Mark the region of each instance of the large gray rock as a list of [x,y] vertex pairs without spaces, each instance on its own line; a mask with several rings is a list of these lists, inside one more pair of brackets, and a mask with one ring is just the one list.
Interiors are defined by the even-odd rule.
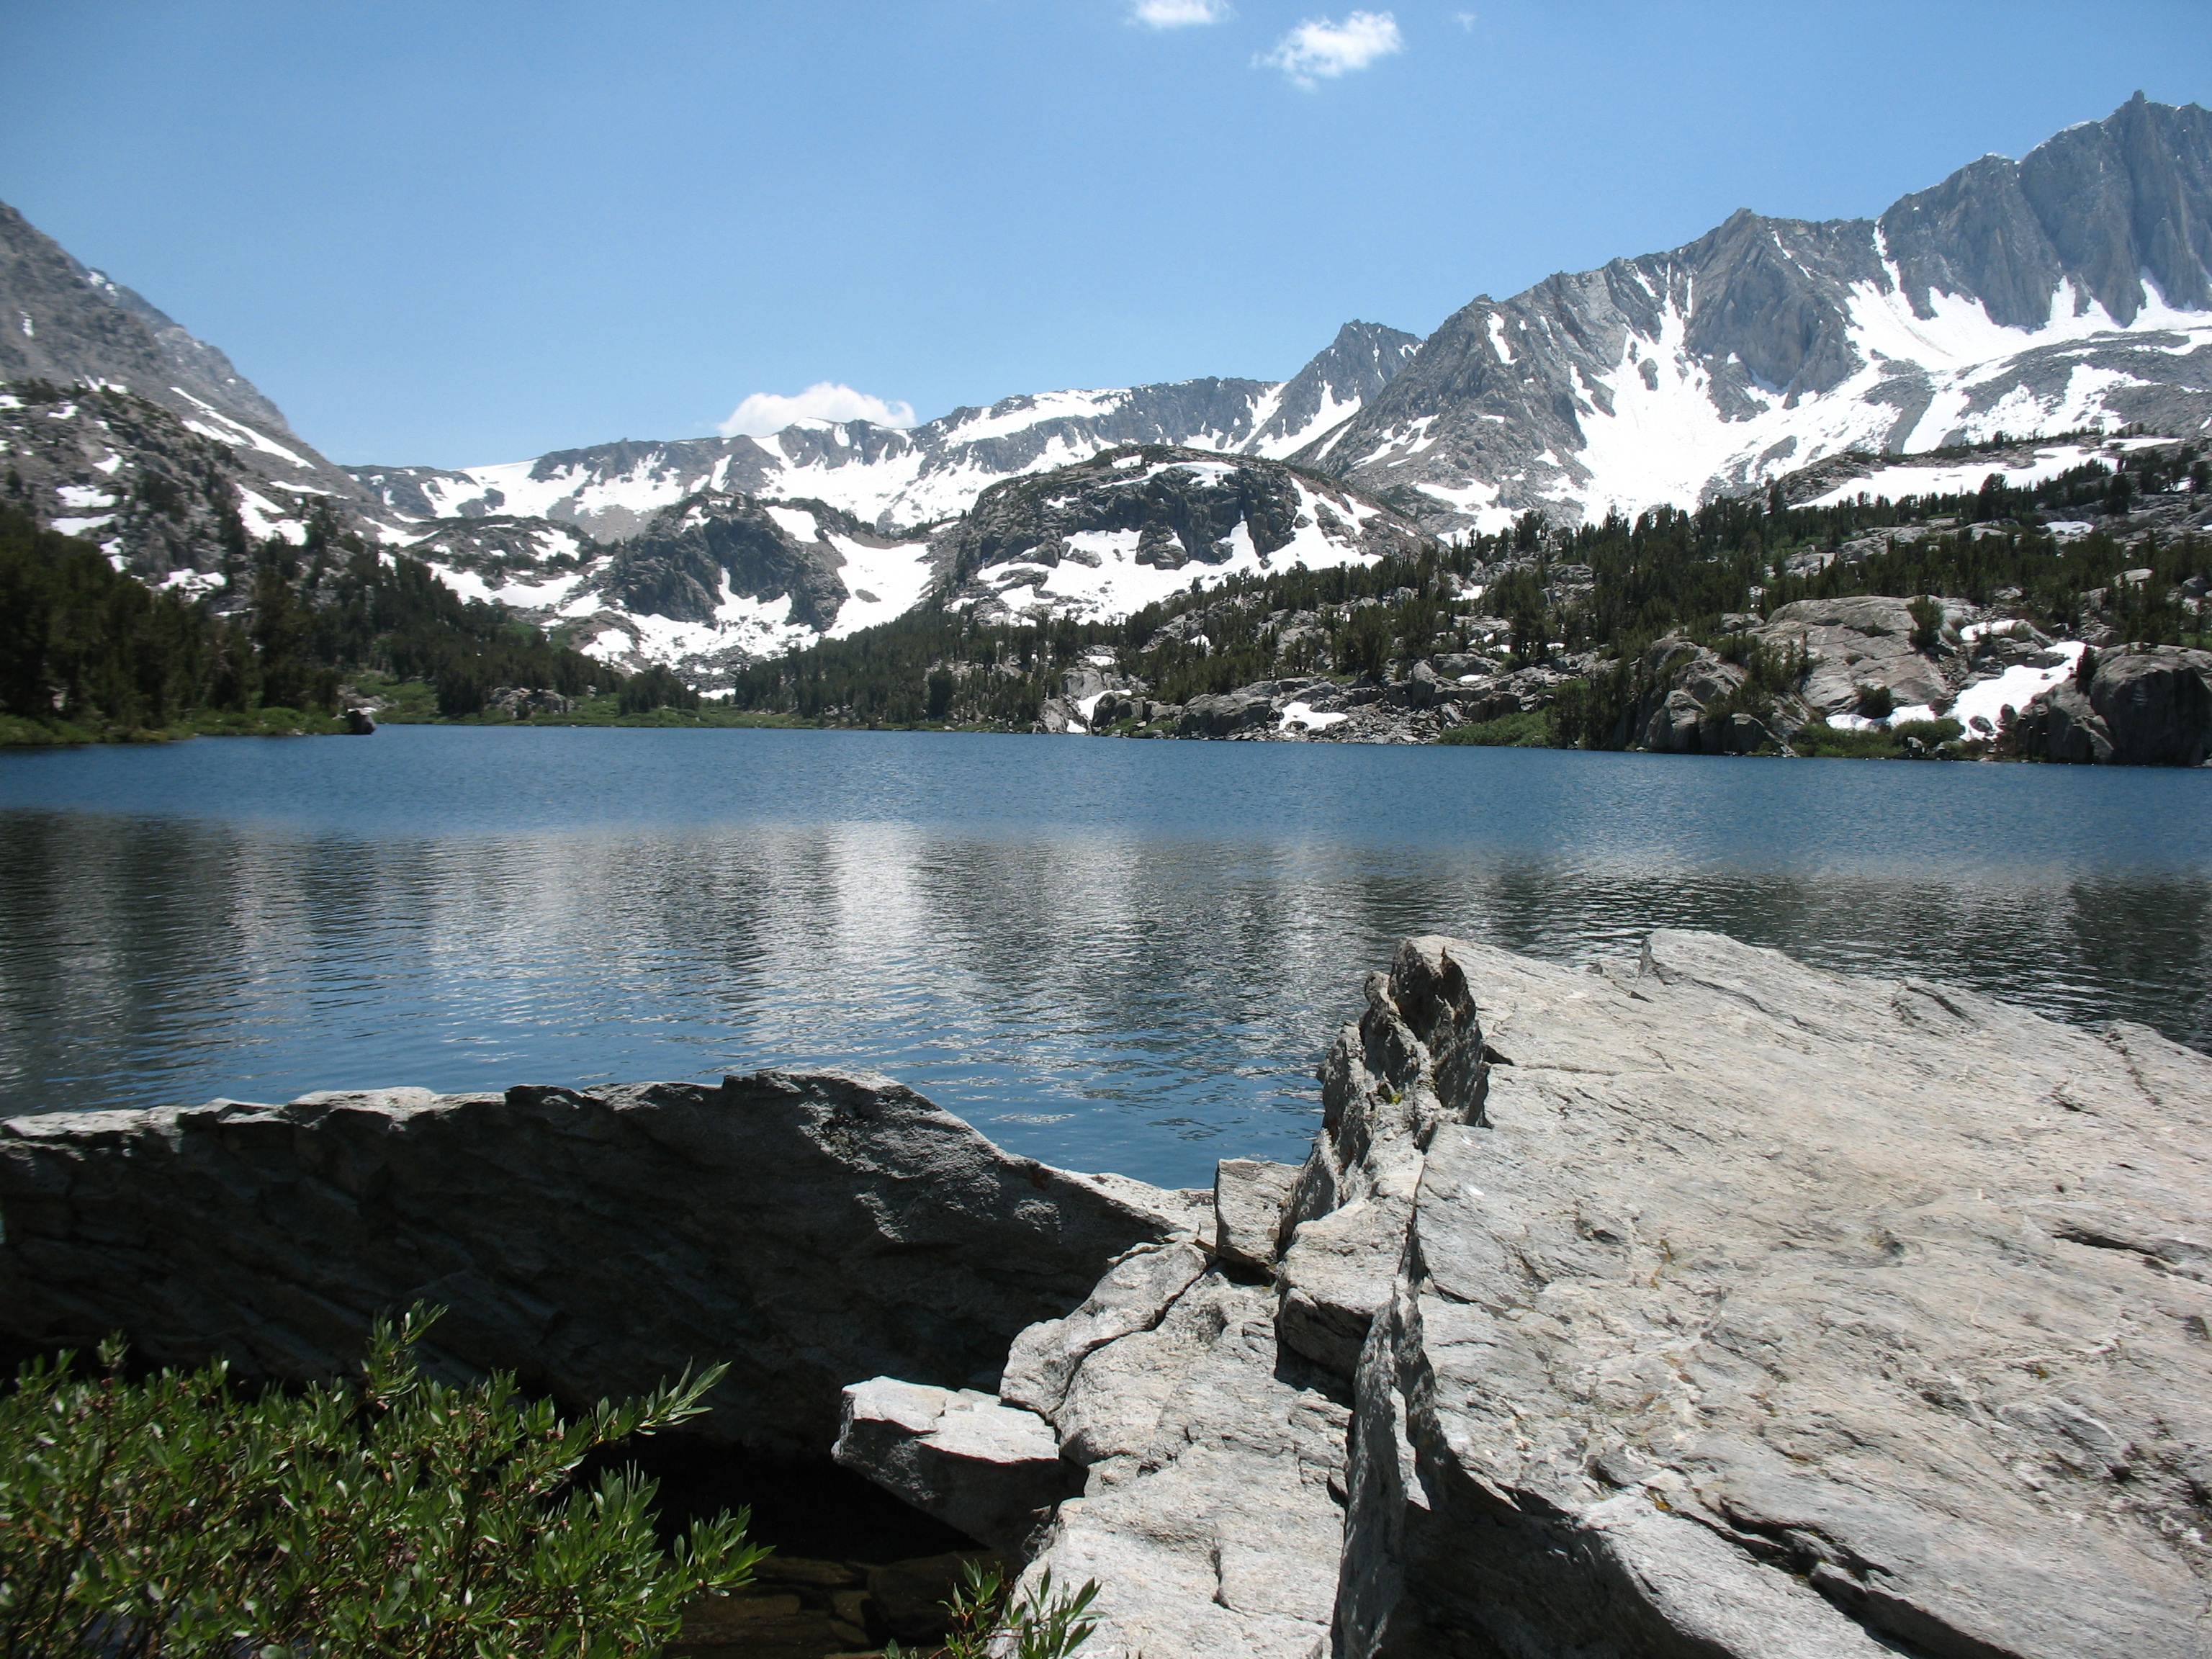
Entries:
[[1061,1459],[1057,1438],[1044,1419],[975,1390],[951,1390],[880,1377],[844,1389],[842,1425],[832,1454],[838,1463],[866,1477],[913,1506],[1004,1553],[1019,1554],[1060,1500],[1080,1488],[1080,1476]]
[[[1942,987],[1832,975],[1711,935],[1653,934],[1639,963],[1583,973],[1447,940],[1409,944],[1358,1032],[1370,1097],[1341,1115],[1394,1118],[1400,1100],[1434,1098],[1433,1123],[1390,1279],[1361,1353],[1337,1634],[1343,1654],[1769,1656],[1918,1654],[2146,1659],[2206,1653],[2212,1417],[2203,1335],[2212,1308],[2212,1061],[2136,1026],[2081,1031]],[[1297,1239],[1284,1267],[1297,1294]]]
[[769,1073],[708,1085],[640,1085],[585,1093],[547,1087],[441,1098],[419,1090],[311,1096],[285,1106],[240,1105],[17,1118],[0,1126],[0,1339],[21,1346],[84,1345],[119,1328],[147,1361],[192,1362],[221,1353],[246,1376],[289,1381],[339,1374],[357,1363],[372,1317],[419,1298],[447,1306],[431,1358],[447,1368],[514,1368],[525,1383],[571,1404],[647,1389],[689,1364],[729,1363],[708,1431],[764,1452],[821,1455],[838,1431],[842,1389],[878,1375],[951,1388],[993,1386],[1014,1334],[1080,1303],[1110,1263],[1133,1247],[1196,1234],[1210,1224],[1206,1194],[1168,1194],[1121,1177],[1073,1175],[1009,1155],[918,1095],[878,1077]]
[[1066,1451],[1079,1448],[1089,1473],[1082,1496],[1062,1504],[1024,1582],[1033,1589],[1048,1570],[1059,1585],[1098,1581],[1101,1629],[1085,1653],[1098,1659],[1312,1659],[1327,1651],[1342,1536],[1340,1502],[1348,1413],[1297,1359],[1279,1351],[1269,1291],[1232,1283],[1210,1270],[1175,1297],[1154,1323],[1088,1352],[1054,1417]]
[[2038,698],[2021,715],[2017,735],[2021,750],[2033,758],[2073,763],[2191,766],[2202,765],[2212,750],[2212,653],[2174,647],[2137,647],[2097,658],[2087,686],[2071,681]]
[[1796,602],[1777,608],[1759,633],[1761,641],[1773,652],[1805,651],[1808,668],[1801,689],[1804,701],[1823,714],[1850,713],[1863,688],[1886,688],[1898,707],[1930,704],[1952,694],[1956,647],[1946,638],[1934,652],[1922,652],[1911,641],[1915,623],[1906,599],[1876,595]]
[[1205,694],[1192,697],[1185,706],[1180,726],[1181,734],[1187,737],[1227,738],[1241,732],[1267,730],[1274,726],[1278,716],[1269,693],[1256,688],[1245,688],[1221,694]]
[[2020,716],[2014,732],[2021,753],[2031,758],[2070,764],[2110,763],[2115,757],[2111,731],[2082,688],[2070,680],[2035,698]]
[[2196,766],[2203,763],[2212,746],[2212,653],[2172,647],[2139,648],[2100,656],[2089,688],[2090,701],[2112,736],[2114,762],[2124,764]]

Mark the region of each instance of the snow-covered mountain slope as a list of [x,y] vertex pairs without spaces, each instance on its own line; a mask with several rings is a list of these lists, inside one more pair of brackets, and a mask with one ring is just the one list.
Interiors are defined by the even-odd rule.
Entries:
[[1913,496],[1972,494],[1993,479],[2008,489],[2027,489],[2093,465],[2105,472],[2118,471],[2142,452],[2170,448],[2172,441],[2157,436],[2123,436],[2083,434],[2045,440],[2021,440],[1978,446],[1968,453],[1952,449],[1900,453],[1848,453],[1833,456],[1773,481],[1790,506],[1830,507],[1866,497],[1897,501]]
[[1842,451],[1911,453],[1985,439],[2138,424],[2179,435],[2212,427],[2212,113],[2150,104],[2138,97],[2106,120],[2069,129],[2018,161],[1987,156],[1872,220],[1807,222],[1741,213],[1689,246],[1547,280],[1504,302],[1478,297],[1425,341],[1411,364],[1354,417],[1298,454],[1435,523],[1495,530],[1529,508],[1566,521],[1750,488]]
[[1412,522],[1357,491],[1275,461],[1188,448],[1145,447],[1115,450],[1041,476],[1006,481],[984,492],[967,515],[941,535],[932,547],[951,604],[982,617],[1026,620],[1063,614],[1092,620],[1121,618],[1201,580],[1210,586],[1234,576],[1292,568],[1328,568],[1418,551],[1423,535]]
[[[2107,119],[2063,131],[2018,162],[1988,156],[1873,219],[1809,223],[1741,213],[1686,247],[1552,278],[1506,301],[1475,299],[1426,339],[1355,322],[1288,381],[1225,379],[1015,396],[905,429],[809,421],[773,435],[610,444],[478,469],[331,466],[216,352],[0,207],[0,451],[43,517],[91,535],[147,580],[214,586],[240,538],[303,537],[307,515],[324,508],[389,547],[411,547],[457,587],[574,631],[611,660],[675,662],[706,683],[729,664],[890,618],[936,592],[988,614],[1125,615],[1170,589],[1284,562],[1339,563],[1413,544],[1421,531],[1500,527],[1529,508],[1562,520],[1758,488],[1828,459],[1863,454],[1823,489],[1902,493],[1931,486],[1912,458],[2002,433],[2028,439],[2132,426],[2181,436],[2212,427],[2212,113],[2134,100]],[[2079,464],[2087,447],[2027,449],[2022,469]]]
[[[301,500],[326,495],[364,509],[374,505],[351,477],[293,434],[281,412],[214,347],[198,339],[134,292],[83,265],[7,204],[0,203],[0,381],[128,392],[169,410],[187,432],[224,447],[253,498],[243,507],[252,533],[302,538]],[[89,438],[87,464],[97,466],[100,440]],[[111,472],[80,480],[80,488],[95,488]],[[125,463],[125,450],[110,441],[106,451]]]
[[407,549],[464,597],[495,601],[539,626],[555,629],[585,653],[631,670],[658,662],[677,667],[696,684],[710,684],[732,667],[825,637],[841,637],[899,615],[921,599],[933,571],[927,544],[884,537],[823,502],[774,503],[738,494],[704,489],[654,513],[620,543],[602,543],[568,523],[504,515],[452,519],[411,529]]
[[1121,617],[1191,585],[1300,564],[1320,569],[1417,551],[1423,534],[1411,521],[1346,485],[1261,458],[1164,446],[1117,447],[1080,463],[996,483],[932,542],[882,535],[832,506],[705,489],[651,514],[634,534],[612,544],[547,518],[456,517],[411,527],[408,549],[465,597],[498,601],[601,659],[627,668],[668,663],[695,684],[711,687],[743,663],[892,619],[939,590],[956,606],[1001,620]]
[[963,408],[908,430],[859,422],[800,422],[772,436],[616,443],[462,471],[412,467],[355,467],[354,475],[394,515],[416,520],[497,514],[544,517],[574,525],[605,540],[631,534],[653,514],[702,489],[822,501],[884,530],[937,523],[963,513],[987,487],[1007,478],[1048,471],[1126,444],[1165,444],[1232,453],[1284,456],[1352,416],[1388,384],[1417,349],[1415,337],[1377,325],[1353,322],[1287,382],[1214,378],[1119,389],[1014,395],[984,409]]

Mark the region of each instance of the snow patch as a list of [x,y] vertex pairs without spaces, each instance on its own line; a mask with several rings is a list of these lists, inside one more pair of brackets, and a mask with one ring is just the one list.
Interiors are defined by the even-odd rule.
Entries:
[[186,428],[232,447],[254,449],[305,469],[312,465],[305,459],[255,429],[225,415],[212,405],[179,387],[170,388],[203,412],[204,420],[184,419]]
[[1279,719],[1279,731],[1287,732],[1296,727],[1314,731],[1323,731],[1348,719],[1348,714],[1340,711],[1316,712],[1304,701],[1294,701],[1285,705]]
[[763,510],[787,535],[802,543],[809,543],[817,539],[819,534],[817,520],[811,513],[799,509],[769,506]]

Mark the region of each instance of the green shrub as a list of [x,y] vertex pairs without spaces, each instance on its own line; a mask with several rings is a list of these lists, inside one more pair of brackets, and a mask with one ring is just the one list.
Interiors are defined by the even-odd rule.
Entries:
[[1931,720],[1907,721],[1893,724],[1889,734],[1900,744],[1915,738],[1931,749],[1961,739],[1965,728],[1959,720],[1947,717]]
[[1800,728],[1790,740],[1791,748],[1802,757],[1873,759],[1898,757],[1902,752],[1901,744],[1888,729],[1856,730],[1832,726],[1820,720]]
[[1909,635],[1910,642],[1915,649],[1925,653],[1932,653],[1940,642],[1944,619],[1942,606],[1932,598],[1923,596],[1911,601],[1908,608],[1914,624]]
[[1856,712],[1859,716],[1870,720],[1886,720],[1894,711],[1894,697],[1891,690],[1887,684],[1867,684],[1857,687]]
[[[1066,1659],[1087,1643],[1098,1622],[1089,1611],[1099,1590],[1095,1581],[1087,1581],[1079,1591],[1055,1593],[1049,1569],[1042,1573],[1037,1586],[1018,1601],[998,1569],[970,1562],[963,1566],[963,1584],[945,1606],[949,1615],[947,1640],[929,1659]],[[913,1659],[895,1641],[888,1645],[883,1659]]]
[[1828,726],[1824,720],[1816,720],[1799,729],[1790,740],[1790,746],[1798,755],[1819,757],[1875,759],[1904,758],[1908,753],[1907,739],[1917,739],[1930,751],[1959,740],[1965,733],[1961,724],[1952,718],[1906,721],[1890,727],[1856,731]]
[[374,1327],[361,1382],[249,1395],[234,1389],[222,1365],[125,1381],[119,1340],[101,1347],[102,1376],[81,1377],[68,1361],[27,1364],[0,1406],[0,1653],[19,1659],[104,1653],[118,1659],[223,1659],[281,1653],[287,1659],[617,1659],[655,1654],[678,1633],[685,1601],[743,1586],[763,1551],[744,1542],[744,1515],[705,1522],[664,1553],[651,1525],[655,1485],[625,1471],[580,1488],[575,1472],[592,1450],[696,1417],[721,1367],[570,1423],[520,1396],[508,1375],[458,1388],[422,1376],[413,1350],[435,1315],[421,1309]]
[[1483,721],[1465,724],[1448,729],[1437,739],[1439,743],[1454,745],[1553,747],[1553,736],[1549,721],[1541,711],[1519,711]]

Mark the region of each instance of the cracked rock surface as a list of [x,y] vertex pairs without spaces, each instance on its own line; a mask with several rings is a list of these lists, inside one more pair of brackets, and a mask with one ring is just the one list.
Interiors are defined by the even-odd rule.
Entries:
[[[1713,935],[1656,933],[1638,963],[1582,972],[1445,939],[1412,941],[1331,1061],[1369,1069],[1334,1132],[1431,1122],[1390,1286],[1361,1351],[1337,1642],[1345,1654],[1806,1655],[2185,1656],[2209,1650],[2207,1504],[2211,1491],[2212,1062],[2136,1026],[2081,1031],[1942,987],[1833,975]],[[1285,1307],[1299,1295],[1297,1234],[1285,1259]]]

